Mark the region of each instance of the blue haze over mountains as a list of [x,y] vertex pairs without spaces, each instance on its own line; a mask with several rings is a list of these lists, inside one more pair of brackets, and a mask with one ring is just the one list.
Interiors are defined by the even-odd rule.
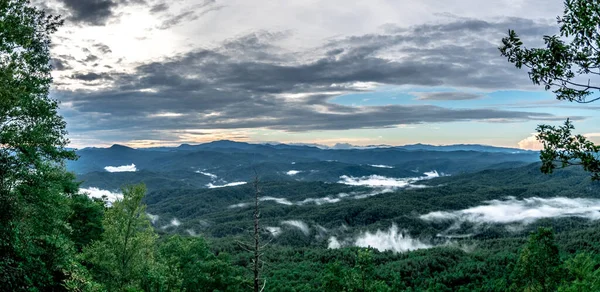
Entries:
[[[272,144],[254,144],[224,140],[196,145],[183,144],[177,147],[165,147],[136,149],[120,145],[114,145],[108,148],[86,148],[78,150],[79,159],[68,163],[68,169],[76,173],[83,182],[83,186],[117,189],[127,183],[147,182],[150,189],[156,188],[205,187],[215,179],[199,172],[209,173],[226,182],[246,182],[252,180],[255,169],[264,181],[312,181],[337,182],[343,175],[357,177],[375,175],[396,178],[403,178],[419,176],[426,172],[437,171],[446,175],[452,175],[475,172],[486,169],[514,167],[536,162],[539,156],[538,152],[480,145],[458,145],[438,146],[419,144],[393,147],[387,146],[351,148],[344,144],[344,149],[336,149],[339,145],[326,149],[304,145]],[[104,167],[128,165],[135,164],[137,172],[107,172]],[[288,171],[296,171],[295,175],[289,175]]]

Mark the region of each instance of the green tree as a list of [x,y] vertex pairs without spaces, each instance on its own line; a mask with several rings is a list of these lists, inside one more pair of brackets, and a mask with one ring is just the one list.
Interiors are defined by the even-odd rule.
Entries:
[[106,212],[103,222],[104,232],[101,239],[92,243],[88,248],[84,249],[85,259],[91,266],[90,270],[97,281],[102,284],[110,291],[120,291],[139,288],[144,277],[154,264],[154,248],[157,237],[145,212],[145,206],[142,202],[146,192],[145,185],[135,185],[122,188],[123,198],[114,202]]
[[243,281],[242,273],[231,265],[224,254],[216,256],[211,252],[207,244],[202,238],[190,237],[183,237],[176,235],[167,238],[165,242],[161,243],[158,248],[158,259],[164,267],[163,277],[165,282],[161,286],[162,291],[194,291],[201,287],[206,291],[246,291]]
[[546,228],[539,228],[537,232],[531,234],[528,242],[522,250],[512,275],[515,282],[513,286],[513,290],[526,291],[554,291],[561,279],[560,260],[558,248],[555,242],[554,235],[552,229]]
[[76,266],[73,258],[74,252],[69,236],[70,229],[66,221],[69,215],[69,194],[75,194],[77,188],[72,176],[64,170],[64,159],[75,159],[75,154],[65,148],[68,143],[66,138],[65,123],[57,113],[58,103],[47,95],[52,81],[49,50],[50,37],[62,23],[59,17],[48,16],[25,0],[0,0],[0,286],[9,290],[38,290],[58,289],[71,274],[70,270]]
[[[551,90],[555,93],[558,100],[562,100],[585,104],[600,100],[600,96],[595,96],[594,91],[600,90],[600,85],[593,84],[591,80],[596,80],[600,74],[600,6],[600,0],[566,0],[563,17],[558,17],[558,23],[560,27],[560,35],[544,36],[545,48],[527,48],[514,30],[509,30],[507,37],[503,38],[503,44],[500,48],[501,54],[518,68],[526,67],[529,71],[529,77],[535,85],[543,85],[546,90]],[[537,128],[539,141],[543,143],[544,148],[540,155],[543,165],[541,170],[545,173],[552,173],[555,168],[573,165],[581,165],[587,171],[591,173],[593,179],[600,180],[600,146],[596,145],[581,135],[574,135],[570,132],[575,128],[568,119],[563,127],[555,127],[547,125],[541,125]]]
[[326,271],[322,278],[322,288],[326,291],[338,291],[361,292],[372,291],[376,292],[391,291],[388,285],[384,282],[376,279],[375,266],[373,259],[373,249],[357,249],[355,257],[355,263],[353,268],[349,269],[343,266],[338,262],[331,263],[326,266]]
[[72,229],[71,238],[78,252],[80,252],[93,241],[100,239],[103,232],[102,222],[104,217],[105,203],[103,200],[95,198],[94,199],[90,198],[85,194],[77,194],[72,196],[71,203],[70,201],[72,211],[68,221]]
[[564,283],[559,287],[558,291],[565,292],[599,291],[600,291],[600,269],[597,268],[599,263],[589,254],[585,253],[579,253],[574,257],[566,261],[565,266],[566,269],[573,280]]

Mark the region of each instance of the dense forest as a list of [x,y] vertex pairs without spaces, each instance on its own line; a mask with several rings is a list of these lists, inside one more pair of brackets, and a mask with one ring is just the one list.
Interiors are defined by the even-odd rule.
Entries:
[[[422,146],[392,149],[326,150],[306,146],[276,145],[255,145],[225,141],[203,145],[140,150],[117,145],[109,148],[69,150],[64,119],[58,113],[58,102],[48,96],[52,84],[50,58],[51,35],[62,25],[61,17],[49,16],[26,0],[0,0],[0,291],[246,291],[258,288],[265,291],[600,291],[600,182],[592,180],[597,174],[594,145],[582,139],[570,139],[568,157],[551,148],[564,142],[552,140],[555,129],[542,128],[550,139],[539,163],[536,153],[501,148],[463,147],[438,149]],[[141,170],[129,172],[103,172],[107,165],[124,165],[135,162]],[[120,187],[117,198],[89,197],[91,187],[111,192]],[[563,169],[553,164],[558,156],[565,167],[578,158],[582,165]]]

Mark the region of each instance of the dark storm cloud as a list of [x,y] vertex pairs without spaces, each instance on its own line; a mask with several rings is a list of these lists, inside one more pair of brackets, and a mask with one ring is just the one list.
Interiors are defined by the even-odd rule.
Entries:
[[[429,105],[409,106],[398,105],[382,106],[349,106],[331,103],[331,98],[342,93],[357,93],[370,90],[359,86],[369,82],[391,85],[460,87],[479,90],[514,89],[532,88],[526,73],[515,69],[498,54],[497,45],[508,27],[521,31],[525,39],[553,29],[547,24],[512,18],[493,22],[465,19],[459,19],[445,25],[421,25],[388,33],[357,36],[332,40],[322,47],[305,52],[287,52],[276,47],[277,41],[289,36],[289,33],[259,32],[224,42],[220,47],[193,51],[171,58],[139,65],[132,73],[105,75],[92,73],[76,75],[72,77],[89,81],[103,80],[102,87],[94,91],[54,92],[60,100],[68,102],[78,115],[65,115],[71,122],[71,131],[98,131],[110,129],[128,136],[133,130],[147,140],[153,130],[266,128],[290,131],[337,130],[392,127],[403,124],[435,123],[459,121],[480,121],[511,122],[531,120],[560,120],[564,119],[546,113],[475,108],[471,109],[452,109]],[[429,94],[428,99],[469,99],[479,97],[465,93]],[[180,114],[173,116],[156,116],[164,112]]]
[[99,73],[95,73],[89,72],[91,73],[77,73],[73,74],[70,78],[88,82],[92,81],[103,80],[109,80],[113,78],[109,75],[105,73],[97,74]]
[[145,0],[60,0],[70,12],[71,15],[69,19],[74,22],[89,25],[104,25],[110,18],[114,16],[114,9],[120,5],[135,4],[141,4],[145,3]]
[[62,71],[72,69],[72,68],[68,63],[67,61],[59,58],[52,58],[51,60],[51,64],[54,70],[58,71]]
[[118,5],[117,1],[109,0],[61,0],[71,12],[71,20],[75,22],[79,22],[92,25],[103,25],[107,19],[111,17],[113,13],[112,9]]
[[483,97],[483,95],[479,94],[460,92],[419,92],[413,94],[417,96],[417,100],[449,101],[454,100],[468,100],[479,99]]

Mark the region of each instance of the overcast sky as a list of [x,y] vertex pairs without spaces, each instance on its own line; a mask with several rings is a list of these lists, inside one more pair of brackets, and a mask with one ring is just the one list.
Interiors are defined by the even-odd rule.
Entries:
[[516,69],[501,56],[497,48],[509,28],[516,30],[530,46],[539,46],[542,35],[557,33],[556,16],[563,11],[562,0],[372,0],[358,1],[336,0],[290,0],[286,1],[244,0],[37,0],[37,4],[66,18],[66,23],[55,36],[52,48],[55,84],[51,95],[61,101],[61,114],[66,118],[73,147],[105,146],[117,143],[138,147],[198,143],[215,140],[300,142],[330,144],[345,142],[359,145],[427,143],[434,144],[474,143],[527,148],[535,146],[532,134],[539,123],[559,124],[568,117],[576,120],[577,131],[596,138],[600,136],[600,104],[581,106],[556,101],[552,94],[532,85],[525,71]]

